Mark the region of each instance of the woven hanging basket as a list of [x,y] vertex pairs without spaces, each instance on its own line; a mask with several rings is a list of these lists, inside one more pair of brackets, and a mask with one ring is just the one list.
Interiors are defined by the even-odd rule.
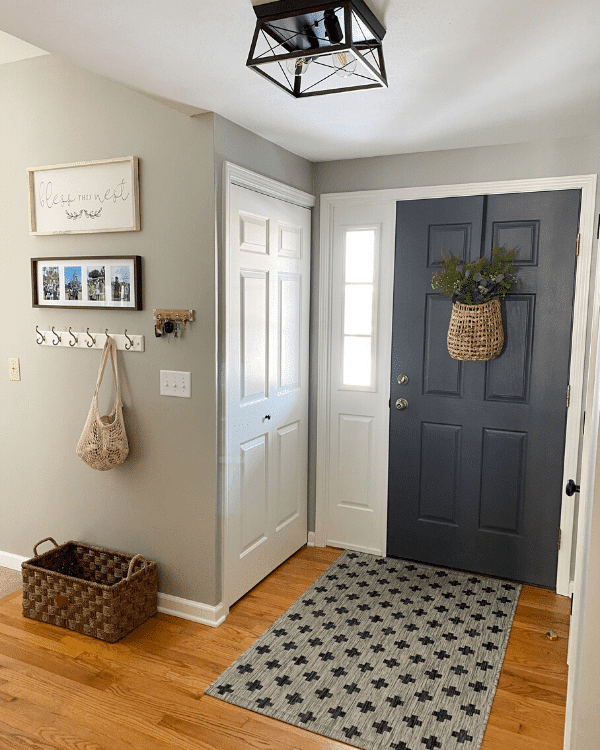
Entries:
[[466,305],[455,301],[453,306],[447,339],[448,350],[452,358],[459,360],[488,360],[497,357],[501,352],[504,342],[504,337],[500,305],[498,299],[478,305]]

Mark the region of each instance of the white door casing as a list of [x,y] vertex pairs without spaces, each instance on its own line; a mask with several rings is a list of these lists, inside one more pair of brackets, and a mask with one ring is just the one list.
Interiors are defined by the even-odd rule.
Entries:
[[[336,425],[339,420],[338,372],[341,366],[339,350],[335,350],[335,340],[340,334],[337,307],[340,270],[338,255],[340,251],[339,235],[349,217],[353,226],[369,226],[378,207],[381,212],[382,236],[392,236],[391,242],[380,243],[379,324],[377,337],[379,368],[387,367],[388,386],[373,393],[383,418],[371,423],[374,443],[387,446],[375,452],[376,464],[369,470],[379,479],[388,473],[389,399],[389,359],[391,347],[391,304],[392,286],[384,276],[384,269],[393,269],[395,218],[395,201],[472,195],[534,192],[543,190],[582,189],[580,220],[580,252],[577,265],[570,372],[570,405],[567,416],[563,487],[570,476],[577,481],[582,434],[586,356],[586,338],[588,331],[588,306],[595,212],[596,175],[579,176],[383,190],[322,195],[320,237],[318,381],[316,543],[321,544],[336,539],[344,546],[360,549],[362,540],[384,533],[379,549],[385,554],[385,522],[381,531],[387,507],[387,482],[379,482],[379,490],[371,498],[373,513],[363,513],[363,524],[352,538],[347,535],[351,528],[339,530],[332,525],[338,519],[330,513],[340,488],[335,442]],[[558,561],[557,592],[567,596],[572,592],[571,560],[576,520],[573,500],[563,493],[561,518],[562,540]],[[344,413],[359,414],[363,393],[356,392],[353,399],[348,393],[343,407]],[[390,320],[389,328],[382,318],[384,309]],[[589,499],[581,494],[580,509]],[[374,526],[370,531],[365,525],[369,519]],[[370,410],[374,414],[377,406],[373,403]],[[588,469],[582,465],[581,474]]]
[[[225,168],[226,204],[226,249],[225,380],[222,391],[224,427],[222,479],[221,483],[224,517],[224,602],[227,608],[307,542],[308,385],[308,345],[309,325],[311,197],[227,164]],[[265,192],[285,196],[284,201]]]

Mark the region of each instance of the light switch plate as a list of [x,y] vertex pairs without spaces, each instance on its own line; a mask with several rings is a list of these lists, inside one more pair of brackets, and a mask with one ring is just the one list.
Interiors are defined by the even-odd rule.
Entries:
[[189,372],[160,370],[160,395],[191,398],[191,373]]
[[9,368],[9,377],[10,381],[21,381],[20,372],[20,364],[18,358],[8,358]]

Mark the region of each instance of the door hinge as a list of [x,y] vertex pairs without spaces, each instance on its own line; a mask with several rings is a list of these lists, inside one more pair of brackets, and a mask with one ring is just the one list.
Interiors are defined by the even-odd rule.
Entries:
[[571,384],[567,385],[566,402],[566,406],[569,407],[570,403],[570,385]]
[[581,236],[579,232],[577,235],[576,248],[576,256],[579,256],[580,250],[580,240]]
[[562,533],[560,529],[559,528],[558,537],[558,550],[562,549],[561,548],[561,539]]

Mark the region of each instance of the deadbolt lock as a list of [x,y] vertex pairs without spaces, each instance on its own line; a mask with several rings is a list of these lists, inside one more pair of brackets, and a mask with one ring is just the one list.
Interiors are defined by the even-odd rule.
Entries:
[[405,398],[401,398],[396,401],[396,408],[399,410],[403,410],[407,408],[408,406],[408,402]]
[[397,380],[399,385],[406,385],[408,382],[408,378],[406,375],[402,374],[400,376],[399,374]]

